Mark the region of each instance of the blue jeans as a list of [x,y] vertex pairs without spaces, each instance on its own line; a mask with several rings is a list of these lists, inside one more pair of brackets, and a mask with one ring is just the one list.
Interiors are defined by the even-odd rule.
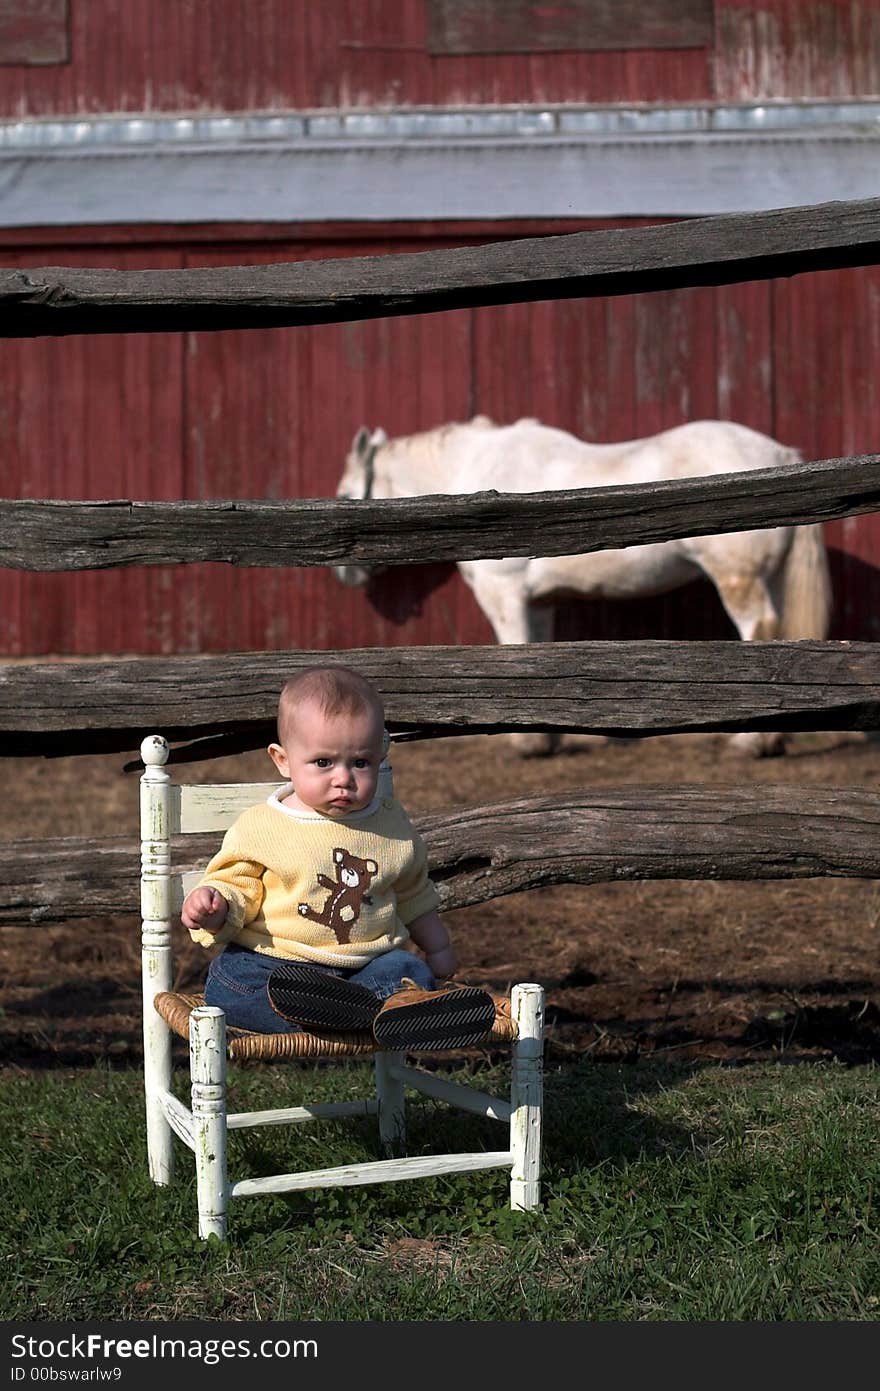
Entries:
[[[298,1027],[281,1018],[272,1007],[268,997],[267,984],[271,972],[282,963],[282,959],[230,944],[209,965],[204,994],[206,1004],[223,1008],[228,1025],[261,1033],[277,1033],[296,1032]],[[398,948],[379,955],[362,968],[348,969],[305,963],[329,974],[345,978],[374,992],[381,1002],[401,989],[403,976],[412,979],[424,990],[436,987],[433,975],[423,959]]]

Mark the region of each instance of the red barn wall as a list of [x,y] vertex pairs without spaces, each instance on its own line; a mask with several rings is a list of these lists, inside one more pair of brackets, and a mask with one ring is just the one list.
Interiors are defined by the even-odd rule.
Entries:
[[[103,498],[311,497],[332,495],[351,436],[362,423],[403,434],[482,411],[502,423],[528,413],[594,441],[629,438],[706,415],[737,419],[800,447],[809,459],[878,450],[880,345],[880,268],[871,268],[748,285],[599,300],[570,300],[341,325],[232,334],[129,335],[0,341],[0,421],[4,425],[1,492],[6,496]],[[705,102],[773,98],[873,96],[880,90],[880,0],[717,0],[712,48],[648,52],[514,54],[440,57],[427,54],[425,0],[309,4],[304,0],[223,0],[209,6],[177,0],[123,6],[120,0],[70,0],[70,62],[49,67],[0,66],[0,115],[10,118],[113,111],[187,111],[542,102]],[[492,635],[468,592],[448,566],[393,572],[364,593],[341,588],[325,570],[240,570],[217,565],[40,576],[0,570],[0,654],[9,655],[178,652],[489,641]],[[0,263],[104,265],[146,268],[274,261],[419,249],[574,228],[574,224],[451,226],[436,224],[381,227],[87,228],[67,236],[30,229],[2,233]],[[559,615],[558,636],[719,635],[732,633],[709,586],[699,585],[647,604],[567,606]],[[864,516],[827,526],[836,590],[835,637],[878,637],[878,519]]]
[[69,0],[69,62],[39,67],[8,65],[0,83],[0,117],[109,112],[223,111],[477,104],[732,101],[754,98],[839,97],[880,93],[880,13],[874,0],[715,0],[714,40],[711,47],[693,49],[440,55],[428,53],[427,0],[186,0]]

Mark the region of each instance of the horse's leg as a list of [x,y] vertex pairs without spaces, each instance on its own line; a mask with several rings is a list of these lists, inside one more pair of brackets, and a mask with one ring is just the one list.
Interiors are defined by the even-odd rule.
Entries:
[[[714,584],[724,607],[742,640],[772,640],[780,636],[781,618],[768,583],[761,574],[747,571],[730,572],[712,564],[712,556],[703,556],[700,561],[701,567]],[[732,751],[741,755],[755,757],[769,756],[784,753],[784,736],[777,732],[740,732],[730,736],[729,744]]]
[[780,632],[780,616],[774,604],[768,585],[761,576],[736,575],[732,576],[710,576],[715,584],[724,607],[742,640],[771,640],[778,637]]
[[[519,565],[509,561],[462,562],[459,569],[492,627],[498,643],[504,645],[537,642],[552,636],[552,613],[542,607],[529,604],[526,597],[524,579],[526,561]],[[513,734],[509,736],[511,745],[521,757],[542,756],[555,752],[560,738],[555,732]]]
[[[532,604],[523,596],[523,612],[527,636],[525,640],[530,643],[552,642],[554,634],[554,607],[549,604]],[[550,756],[558,751],[562,741],[562,736],[557,730],[541,733],[514,734],[510,736],[510,742],[517,753],[522,757]]]

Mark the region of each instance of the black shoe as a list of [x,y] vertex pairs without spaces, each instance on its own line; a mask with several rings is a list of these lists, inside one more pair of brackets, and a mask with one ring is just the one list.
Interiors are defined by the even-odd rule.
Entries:
[[370,1031],[381,1002],[373,992],[357,984],[314,967],[290,963],[285,963],[274,968],[269,977],[267,987],[270,1004],[280,1017],[305,1029],[323,1031]]

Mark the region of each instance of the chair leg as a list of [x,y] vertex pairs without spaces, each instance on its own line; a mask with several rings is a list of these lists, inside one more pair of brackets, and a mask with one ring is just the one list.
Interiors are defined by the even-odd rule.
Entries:
[[140,745],[145,767],[140,786],[142,959],[142,996],[147,1144],[150,1177],[157,1184],[169,1184],[173,1175],[174,1160],[172,1131],[157,1095],[170,1090],[172,1067],[171,1030],[154,1009],[154,995],[172,989],[171,942],[170,778],[164,766],[169,756],[168,742],[161,736],[150,736]]
[[228,1198],[227,1162],[226,1049],[225,1015],[221,1009],[206,1006],[192,1010],[190,1025],[190,1063],[192,1090],[192,1109],[199,1223],[199,1236],[205,1239],[213,1234],[225,1239]]
[[406,1141],[405,1088],[403,1082],[391,1075],[391,1065],[404,1063],[405,1054],[401,1052],[379,1052],[375,1054],[374,1065],[380,1139],[387,1152],[404,1151]]
[[147,1149],[150,1178],[158,1185],[168,1185],[172,1180],[174,1168],[173,1134],[156,1093],[170,1090],[172,1071],[172,1053],[171,1030],[154,1008],[153,999],[158,990],[170,989],[170,970],[167,962],[170,952],[167,947],[144,946],[143,993],[144,1080],[145,1086]]
[[528,983],[515,986],[512,992],[512,1013],[518,1027],[518,1036],[512,1047],[510,1145],[512,1157],[510,1193],[510,1207],[516,1210],[536,1209],[540,1201],[540,1189],[543,1101],[543,1048],[544,992],[540,985]]

